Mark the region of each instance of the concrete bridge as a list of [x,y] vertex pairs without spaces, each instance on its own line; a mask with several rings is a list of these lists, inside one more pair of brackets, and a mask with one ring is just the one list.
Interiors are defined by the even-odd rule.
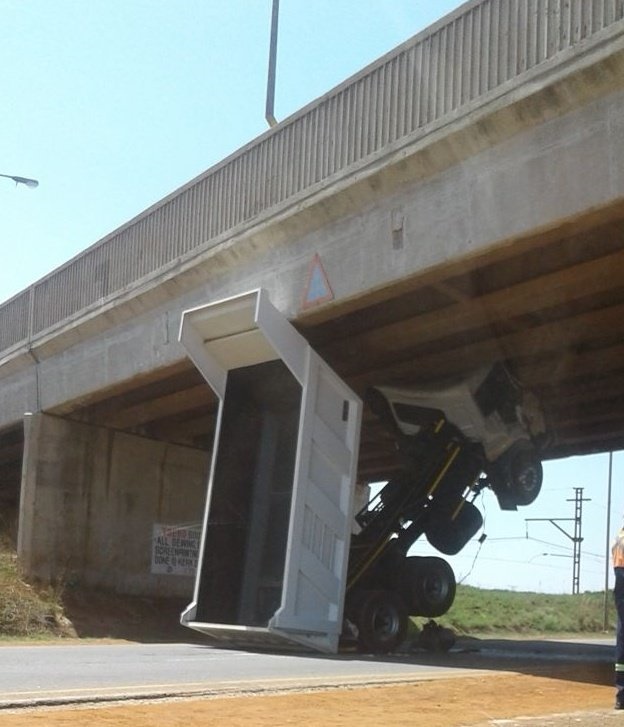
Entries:
[[[18,546],[27,572],[45,579],[67,577],[128,592],[189,593],[189,576],[176,578],[154,565],[154,528],[200,521],[216,401],[176,342],[182,310],[261,286],[330,364],[359,393],[372,383],[419,385],[502,359],[540,397],[548,419],[551,457],[622,448],[624,438],[624,0],[473,0],[366,68],[0,306],[0,494],[7,514],[20,508]],[[388,440],[365,418],[360,461],[361,478],[382,479],[394,467]]]

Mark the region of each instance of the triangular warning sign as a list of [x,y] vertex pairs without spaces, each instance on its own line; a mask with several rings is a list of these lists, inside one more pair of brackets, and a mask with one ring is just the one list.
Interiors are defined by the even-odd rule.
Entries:
[[321,262],[320,257],[317,252],[314,256],[309,266],[305,289],[302,301],[302,309],[306,309],[327,301],[333,300],[334,295]]

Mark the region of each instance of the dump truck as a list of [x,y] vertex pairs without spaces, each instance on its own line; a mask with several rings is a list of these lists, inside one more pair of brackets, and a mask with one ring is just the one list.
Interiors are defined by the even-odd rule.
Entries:
[[[484,488],[492,489],[504,510],[532,503],[543,483],[539,443],[546,429],[537,404],[500,363],[473,373],[469,378],[428,389],[400,389],[379,384],[369,390],[364,403],[327,364],[270,301],[266,290],[256,290],[183,312],[179,341],[219,399],[198,566],[192,602],[181,615],[181,624],[203,632],[212,644],[233,648],[306,649],[335,654],[341,644],[354,643],[363,651],[377,653],[393,652],[405,637],[409,616],[439,617],[453,605],[456,584],[452,568],[443,558],[410,556],[410,547],[423,535],[440,554],[455,555],[482,528],[482,516],[473,501]],[[400,463],[396,475],[367,498],[368,484],[356,482],[362,410],[366,404],[392,436]]]

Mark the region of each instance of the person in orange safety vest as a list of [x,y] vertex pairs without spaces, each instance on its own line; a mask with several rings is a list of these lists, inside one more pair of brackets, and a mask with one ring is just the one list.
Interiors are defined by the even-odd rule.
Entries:
[[612,547],[612,557],[615,576],[614,594],[617,616],[616,649],[615,658],[615,678],[616,694],[615,709],[624,709],[624,524],[619,531]]

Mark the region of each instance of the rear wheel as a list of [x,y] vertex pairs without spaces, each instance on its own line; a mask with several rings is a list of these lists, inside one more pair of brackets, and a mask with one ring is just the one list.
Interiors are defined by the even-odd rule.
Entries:
[[392,591],[384,590],[362,592],[362,600],[357,609],[356,620],[358,631],[358,647],[362,652],[381,654],[388,653],[396,649],[404,639],[407,631],[408,623],[408,617],[407,608],[403,599],[400,595]]

